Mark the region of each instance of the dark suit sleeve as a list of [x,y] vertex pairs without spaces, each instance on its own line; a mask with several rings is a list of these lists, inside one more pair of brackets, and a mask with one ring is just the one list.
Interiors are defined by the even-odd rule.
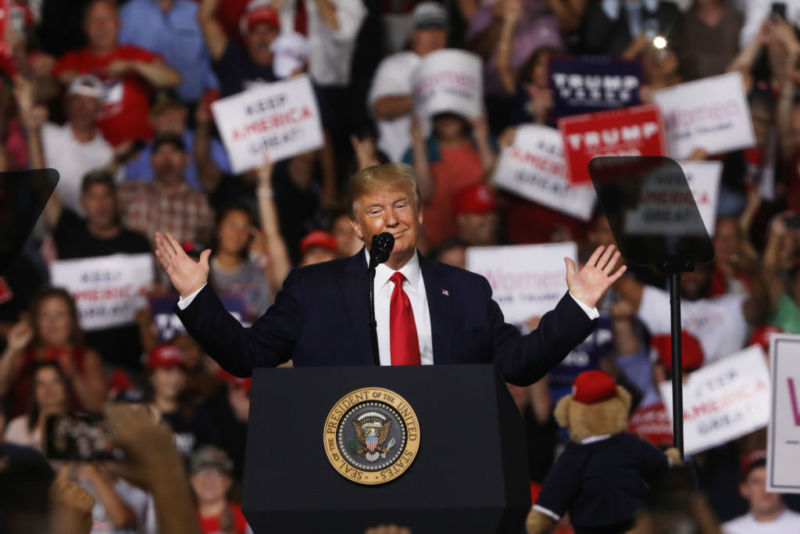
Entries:
[[546,313],[542,318],[537,329],[522,337],[517,328],[505,322],[499,306],[491,297],[491,288],[487,280],[482,278],[487,295],[492,333],[493,359],[496,366],[506,381],[519,385],[527,385],[537,381],[563,360],[571,350],[584,341],[594,327],[595,321],[591,320],[568,293],[563,296],[554,309]]
[[304,323],[302,278],[294,270],[286,279],[283,290],[277,295],[275,302],[251,327],[245,328],[225,310],[216,294],[207,284],[185,310],[177,310],[178,315],[190,335],[203,347],[204,351],[220,364],[227,371],[239,377],[251,376],[254,367],[273,367],[290,359]]

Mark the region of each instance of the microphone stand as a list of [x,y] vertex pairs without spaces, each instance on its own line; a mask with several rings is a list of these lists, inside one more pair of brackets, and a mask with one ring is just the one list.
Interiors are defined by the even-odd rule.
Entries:
[[379,348],[377,334],[377,324],[375,316],[374,293],[374,280],[375,278],[377,265],[373,265],[373,260],[371,255],[368,279],[369,277],[369,289],[370,315],[368,324],[370,329],[371,340],[373,359],[376,366],[380,366]]
[[385,232],[373,236],[370,252],[369,270],[368,274],[369,286],[368,290],[369,294],[369,319],[368,326],[370,330],[373,359],[376,366],[380,366],[380,361],[377,331],[377,322],[375,317],[374,294],[374,282],[377,266],[382,263],[388,260],[394,245],[394,238],[391,233]]

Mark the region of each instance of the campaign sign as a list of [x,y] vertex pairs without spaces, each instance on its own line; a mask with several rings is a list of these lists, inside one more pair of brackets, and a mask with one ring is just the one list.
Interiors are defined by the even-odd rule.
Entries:
[[559,117],[640,105],[639,93],[642,77],[642,66],[638,61],[619,60],[604,56],[552,56],[549,61],[549,82],[553,97],[553,116]]
[[770,338],[770,364],[772,393],[771,397],[767,455],[767,491],[778,493],[800,493],[800,433],[800,335],[784,334],[772,334]]
[[53,261],[50,267],[51,282],[53,286],[65,288],[75,299],[80,319],[80,327],[87,332],[134,323],[135,312],[146,305],[144,294],[153,283],[154,277],[152,254],[115,254],[109,256],[80,259]]
[[324,143],[318,107],[308,76],[299,76],[270,84],[258,85],[246,91],[215,101],[212,105],[212,111],[219,131],[232,164],[232,171],[237,174],[259,167],[264,163],[265,157],[274,162],[320,148]]
[[[764,353],[759,345],[753,345],[691,373],[683,391],[685,454],[694,454],[738,438],[766,426],[770,416],[770,382]],[[672,419],[672,382],[662,382],[660,386],[661,396]]]
[[755,146],[755,138],[741,74],[735,72],[684,83],[654,92],[654,101],[661,110],[664,127],[668,141],[669,155],[676,159],[686,159],[696,148],[701,148],[712,155]]
[[648,156],[665,155],[665,145],[660,112],[655,105],[644,105],[630,108],[572,116],[559,119],[558,124],[563,140],[567,165],[567,178],[571,184],[583,184],[592,183],[587,167],[591,159],[598,156]]
[[478,56],[464,51],[449,49],[434,52],[425,56],[414,73],[412,82],[414,111],[420,116],[427,119],[439,113],[450,112],[469,118],[477,117],[483,113],[482,63]]
[[[149,297],[149,304],[153,320],[158,330],[158,343],[163,343],[171,341],[175,336],[187,332],[180,319],[175,312],[175,308],[177,299],[173,296]],[[246,306],[245,299],[239,295],[220,294],[219,297],[224,307],[234,318],[245,326],[248,326],[242,321],[245,314]]]
[[570,185],[566,178],[566,166],[561,135],[557,130],[542,125],[526,125],[518,128],[513,144],[502,152],[494,173],[494,183],[499,187],[540,204],[585,221],[590,219],[596,199],[594,188],[590,185]]
[[577,257],[577,248],[573,242],[551,244],[486,247],[471,247],[466,250],[467,269],[487,278],[493,291],[493,298],[499,305],[508,323],[523,324],[534,316],[540,316],[553,308],[564,295],[567,290],[564,258],[568,257],[575,261]]
[[712,236],[715,228],[716,210],[722,167],[722,162],[684,162],[680,164],[690,189],[687,191],[682,178],[673,174],[670,169],[658,169],[662,174],[653,176],[645,182],[639,193],[640,197],[635,210],[625,213],[624,227],[627,234],[640,236],[655,235],[705,235],[703,228],[695,224],[694,205],[696,204],[708,235]]

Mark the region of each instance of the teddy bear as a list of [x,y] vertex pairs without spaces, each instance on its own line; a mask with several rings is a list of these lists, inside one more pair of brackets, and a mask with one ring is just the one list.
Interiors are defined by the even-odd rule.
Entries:
[[571,523],[576,534],[621,533],[631,529],[637,510],[643,506],[648,483],[667,471],[670,465],[680,463],[680,455],[675,448],[664,452],[637,436],[626,432],[631,404],[630,393],[616,384],[613,378],[603,371],[592,370],[580,373],[574,380],[572,394],[564,397],[557,403],[554,416],[559,425],[566,428],[571,440],[548,474],[527,521],[527,529],[530,534],[544,534],[552,531],[565,513],[569,512]]

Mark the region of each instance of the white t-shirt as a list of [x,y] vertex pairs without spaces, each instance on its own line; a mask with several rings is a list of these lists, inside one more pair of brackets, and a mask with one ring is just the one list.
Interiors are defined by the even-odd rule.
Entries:
[[[704,352],[704,364],[708,364],[727,356],[741,349],[747,343],[748,327],[743,314],[743,304],[748,295],[740,294],[727,294],[717,297],[692,301],[681,300],[681,316],[682,328],[697,338]],[[670,301],[668,292],[645,285],[638,315],[652,334],[669,334],[671,330],[670,315]]]
[[[408,95],[412,95],[412,75],[421,62],[421,57],[412,52],[399,52],[383,59],[379,65],[374,76],[368,99],[369,106],[382,97]],[[411,141],[410,133],[411,117],[409,113],[391,120],[376,120],[379,134],[378,148],[384,152],[392,162],[400,162],[405,151],[410,147]]]
[[36,449],[42,451],[41,433],[36,426],[32,432],[28,430],[28,415],[20,415],[11,420],[7,426],[5,433],[5,441],[11,443]]
[[768,523],[762,523],[757,521],[751,513],[737,518],[727,522],[722,525],[722,530],[724,534],[781,534],[796,533],[800,532],[800,514],[790,510],[786,509],[773,521]]
[[104,167],[111,161],[114,155],[112,147],[106,142],[99,130],[91,141],[84,143],[79,142],[74,136],[71,127],[67,124],[61,126],[47,122],[42,128],[41,135],[46,165],[57,170],[60,175],[56,190],[63,205],[82,215],[83,211],[80,206],[80,192],[83,176],[89,171]]

